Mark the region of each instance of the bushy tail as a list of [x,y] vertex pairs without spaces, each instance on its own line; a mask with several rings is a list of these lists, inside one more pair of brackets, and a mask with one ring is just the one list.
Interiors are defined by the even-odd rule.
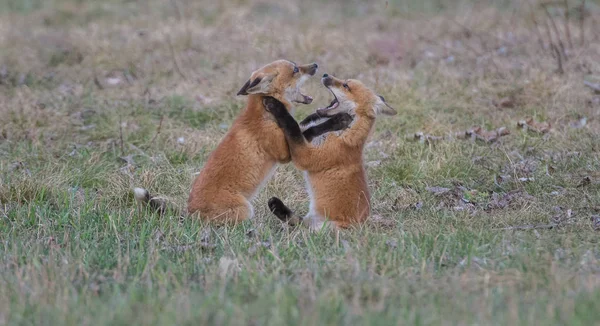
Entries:
[[157,197],[151,196],[148,190],[141,188],[134,188],[134,196],[137,201],[142,204],[150,206],[154,210],[158,212],[162,215],[166,212],[167,208],[167,203],[165,199]]
[[294,214],[292,210],[287,207],[280,199],[276,197],[269,198],[268,205],[270,210],[277,218],[283,222],[293,226],[299,225],[303,219],[295,214]]

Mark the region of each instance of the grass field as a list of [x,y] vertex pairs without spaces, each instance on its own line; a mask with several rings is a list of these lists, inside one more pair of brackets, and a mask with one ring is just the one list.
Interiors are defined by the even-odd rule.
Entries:
[[[130,325],[134,324],[305,325],[424,324],[497,325],[599,325],[600,319],[600,2],[564,1],[543,6],[536,1],[274,1],[1,0],[0,15],[0,325]],[[254,201],[257,217],[236,227],[216,228],[169,214],[163,218],[135,205],[131,189],[140,185],[184,208],[192,180],[246,102],[235,94],[254,69],[281,57],[301,63],[319,62],[320,72],[361,80],[383,96],[400,114],[379,120],[365,153],[372,196],[372,219],[358,230],[317,234],[283,228],[266,209],[267,198],[277,195],[301,213],[309,206],[301,175],[292,165],[282,166]],[[304,89],[316,98],[312,105],[297,107],[298,120],[331,99],[316,77]],[[499,128],[510,134],[499,136],[491,132]],[[534,118],[524,129],[517,123]]]

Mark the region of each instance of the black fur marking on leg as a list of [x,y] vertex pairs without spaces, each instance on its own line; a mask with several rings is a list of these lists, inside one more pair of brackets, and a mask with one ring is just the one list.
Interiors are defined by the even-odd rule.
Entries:
[[349,126],[353,120],[353,117],[347,113],[342,112],[334,115],[331,118],[320,124],[312,127],[304,131],[303,134],[305,138],[309,143],[313,138],[317,137],[329,132],[343,130],[349,127]]
[[137,202],[142,203],[144,206],[148,206],[154,210],[157,211],[162,215],[166,212],[167,208],[167,203],[164,199],[157,197],[151,195],[148,190],[141,188],[134,188],[134,196]]
[[269,199],[268,204],[270,210],[277,218],[283,222],[287,222],[289,219],[293,217],[293,213],[280,199],[276,197],[273,197]]
[[284,104],[276,99],[271,97],[265,96],[263,99],[263,103],[265,110],[271,113],[274,117],[279,127],[282,128],[288,139],[288,141],[291,141],[299,143],[304,143],[305,141],[304,137],[300,128],[298,124],[288,111]]
[[309,123],[320,120],[321,119],[326,117],[320,115],[316,112],[315,112],[306,117],[306,118],[299,123],[302,126],[308,125]]
[[167,206],[165,201],[161,199],[157,198],[150,198],[148,202],[148,205],[153,209],[159,213],[160,215],[164,215],[167,209],[166,205]]

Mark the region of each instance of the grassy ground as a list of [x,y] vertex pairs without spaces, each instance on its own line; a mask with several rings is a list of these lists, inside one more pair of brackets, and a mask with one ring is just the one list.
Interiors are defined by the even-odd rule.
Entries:
[[[271,325],[388,324],[547,324],[592,325],[600,321],[600,248],[596,229],[600,228],[600,99],[584,82],[600,83],[599,3],[587,0],[581,33],[579,2],[569,1],[568,22],[562,5],[540,6],[531,1],[394,1],[304,2],[278,1],[129,1],[3,0],[0,9],[0,324],[233,324]],[[266,200],[275,194],[302,213],[308,209],[301,175],[291,166],[282,166],[255,200],[256,218],[236,227],[216,229],[193,220],[157,216],[135,206],[131,188],[142,185],[184,207],[192,179],[244,104],[244,98],[233,96],[254,69],[277,58],[320,63],[321,72],[360,79],[378,91],[400,114],[380,121],[365,152],[373,203],[373,219],[363,229],[333,234],[316,234],[283,229],[267,211]],[[306,92],[315,96],[315,105],[297,108],[298,119],[331,99],[316,79],[307,83]],[[462,136],[476,125],[491,131],[504,126],[510,133],[491,142]],[[517,123],[530,117],[542,124],[519,130]],[[422,131],[421,142],[413,136]]]

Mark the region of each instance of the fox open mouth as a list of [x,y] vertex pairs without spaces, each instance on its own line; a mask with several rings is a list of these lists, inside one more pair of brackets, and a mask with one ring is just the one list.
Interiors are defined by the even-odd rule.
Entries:
[[339,105],[339,102],[337,98],[333,92],[332,93],[332,94],[334,97],[330,104],[327,107],[323,108],[318,108],[316,112],[318,112],[316,113],[323,116],[327,116],[328,112],[328,111],[336,109]]
[[298,92],[299,98],[295,99],[294,102],[304,104],[308,104],[312,103],[313,99],[312,97],[304,94],[300,92]]

